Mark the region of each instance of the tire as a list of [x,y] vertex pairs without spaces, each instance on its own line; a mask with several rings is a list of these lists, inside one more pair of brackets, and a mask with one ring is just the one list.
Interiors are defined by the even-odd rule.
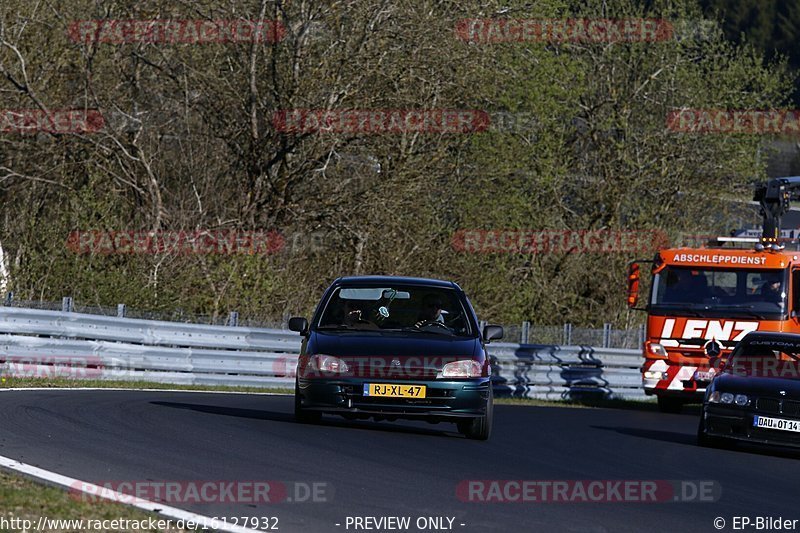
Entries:
[[299,423],[312,424],[320,422],[322,416],[321,412],[303,409],[301,405],[301,398],[299,392],[299,387],[296,381],[294,403],[294,411],[295,421]]
[[493,421],[493,394],[490,388],[487,400],[486,413],[484,416],[458,421],[457,425],[459,432],[469,439],[480,440],[488,440],[491,433]]
[[702,447],[715,448],[724,448],[726,443],[718,437],[709,436],[706,431],[703,414],[701,414],[697,432],[697,444]]
[[657,396],[659,411],[663,413],[668,413],[677,414],[681,412],[683,405],[683,401],[678,398],[667,397],[659,395]]

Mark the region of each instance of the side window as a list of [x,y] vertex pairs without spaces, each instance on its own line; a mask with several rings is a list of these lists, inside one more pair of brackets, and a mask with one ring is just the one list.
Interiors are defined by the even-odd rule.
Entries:
[[800,269],[794,269],[792,272],[791,282],[792,286],[791,288],[792,294],[792,310],[800,316]]

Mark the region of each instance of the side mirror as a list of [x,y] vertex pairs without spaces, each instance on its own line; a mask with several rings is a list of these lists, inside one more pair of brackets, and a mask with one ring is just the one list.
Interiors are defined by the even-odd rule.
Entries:
[[486,325],[483,331],[483,335],[484,341],[488,343],[492,340],[498,340],[503,338],[504,332],[503,327],[498,325]]
[[302,335],[305,335],[307,333],[309,324],[307,319],[303,317],[293,317],[289,319],[288,327],[292,331],[298,332]]
[[627,287],[627,304],[629,308],[634,308],[638,304],[639,296],[640,270],[639,264],[635,263],[631,263],[628,268]]

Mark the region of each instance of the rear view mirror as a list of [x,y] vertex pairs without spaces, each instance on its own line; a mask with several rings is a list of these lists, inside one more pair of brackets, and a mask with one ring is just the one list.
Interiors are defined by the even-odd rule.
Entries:
[[638,304],[639,296],[640,270],[639,264],[635,263],[630,263],[628,270],[628,276],[627,281],[628,285],[627,290],[627,304],[629,308],[634,308]]
[[308,330],[308,320],[303,317],[293,317],[289,319],[288,327],[292,331],[298,332],[302,335],[306,334]]
[[498,340],[503,338],[504,332],[503,327],[498,325],[486,325],[483,331],[483,335],[484,341],[488,343],[492,340]]

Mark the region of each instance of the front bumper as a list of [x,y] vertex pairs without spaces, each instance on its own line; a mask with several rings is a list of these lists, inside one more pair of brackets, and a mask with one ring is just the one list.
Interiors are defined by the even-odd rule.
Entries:
[[491,379],[487,377],[468,380],[428,381],[391,380],[391,384],[425,385],[427,389],[425,398],[396,398],[364,397],[363,392],[363,383],[387,382],[384,380],[370,380],[361,378],[311,379],[298,379],[298,391],[302,408],[358,418],[380,417],[385,418],[424,418],[436,421],[457,418],[471,418],[486,415],[486,408],[491,386]]
[[754,427],[753,422],[756,415],[800,421],[799,417],[767,412],[761,412],[751,408],[741,408],[716,404],[705,404],[703,411],[706,433],[709,437],[717,437],[768,445],[800,447],[800,433],[764,428]]

